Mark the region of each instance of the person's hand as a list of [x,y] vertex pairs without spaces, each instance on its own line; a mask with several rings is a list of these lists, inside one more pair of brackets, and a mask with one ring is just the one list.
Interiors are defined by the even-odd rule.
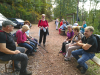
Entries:
[[31,40],[35,39],[33,38],[32,36]]
[[43,27],[40,28],[43,29]]
[[71,45],[73,44],[69,43],[69,47],[73,46]]
[[85,44],[81,47],[85,50],[88,50],[88,46],[89,45]]
[[22,53],[18,50],[16,50],[15,49],[14,54]]
[[47,29],[47,27],[44,28]]
[[26,41],[26,43],[30,44],[30,41]]

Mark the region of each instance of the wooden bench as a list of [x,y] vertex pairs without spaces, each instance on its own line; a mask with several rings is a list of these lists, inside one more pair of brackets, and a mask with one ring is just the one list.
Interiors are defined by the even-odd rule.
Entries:
[[96,63],[96,64],[100,66],[100,59],[98,57],[94,56],[91,60]]
[[5,64],[5,72],[7,72],[7,69],[12,69],[12,72],[14,72],[14,60],[12,60],[12,68],[7,68],[6,64],[7,65],[10,61],[4,61],[0,60],[0,64]]
[[60,30],[60,35],[65,35],[65,30]]

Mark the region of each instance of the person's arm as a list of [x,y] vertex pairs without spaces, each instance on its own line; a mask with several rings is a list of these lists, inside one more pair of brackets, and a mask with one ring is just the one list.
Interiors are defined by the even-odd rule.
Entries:
[[87,44],[83,44],[82,48],[85,50],[88,50],[92,45],[85,43]]
[[12,51],[6,48],[6,43],[0,43],[0,52],[2,52],[6,54],[17,54],[21,52],[18,50]]

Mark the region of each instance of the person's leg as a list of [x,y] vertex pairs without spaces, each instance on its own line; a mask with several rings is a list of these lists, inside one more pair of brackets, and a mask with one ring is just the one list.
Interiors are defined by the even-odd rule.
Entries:
[[73,50],[82,48],[79,46],[72,46],[68,48],[67,53],[68,51],[68,56],[66,57],[70,58],[71,56],[72,49]]
[[63,42],[62,47],[62,52],[64,53],[65,52],[66,54],[66,49],[65,45],[69,43],[65,42]]
[[76,50],[71,52],[71,53],[76,59],[77,61],[80,57],[78,56],[83,54],[82,53],[83,49],[80,49]]
[[[4,61],[14,60],[14,62],[19,61],[21,61],[21,67],[20,72],[25,72],[26,70],[28,59],[27,55],[23,53],[18,53],[20,54],[16,54],[10,55],[10,54],[2,56],[0,56],[0,59]],[[15,64],[15,66],[19,67],[18,66],[18,65]]]
[[70,48],[68,44],[68,46],[66,45],[67,50],[66,53],[64,60],[67,61],[71,60],[71,54],[72,50],[82,48],[79,46],[71,46]]
[[[14,61],[14,66],[17,72],[18,71],[20,70],[20,69],[18,65],[19,61],[14,60],[16,61]],[[25,48],[20,47],[16,47],[16,50],[18,50],[22,53],[25,53]]]
[[91,59],[96,55],[94,54],[83,51],[82,52],[82,57],[77,60],[79,61],[77,61],[79,65],[80,65],[86,69],[88,69],[88,67],[86,63],[85,62],[90,59]]
[[[44,32],[43,37],[44,35],[43,40],[43,44],[45,45],[46,40],[46,36],[47,32]],[[46,29],[46,31],[47,31],[47,30]]]
[[33,47],[27,43],[20,43],[17,45],[24,47],[28,49],[26,52],[26,54],[29,54],[33,52]]
[[44,34],[43,30],[40,30],[40,35],[39,40],[39,44],[41,44],[43,35]]
[[32,50],[36,52],[36,48],[34,43],[32,42],[30,42],[30,44],[33,48],[34,49]]

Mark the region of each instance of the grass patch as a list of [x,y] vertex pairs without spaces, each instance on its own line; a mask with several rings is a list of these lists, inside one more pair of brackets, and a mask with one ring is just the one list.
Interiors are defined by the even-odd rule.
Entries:
[[[86,62],[88,65],[88,69],[89,75],[100,75],[100,66],[95,63],[91,60],[89,60]],[[100,53],[96,53],[95,55],[99,58],[100,58]]]

